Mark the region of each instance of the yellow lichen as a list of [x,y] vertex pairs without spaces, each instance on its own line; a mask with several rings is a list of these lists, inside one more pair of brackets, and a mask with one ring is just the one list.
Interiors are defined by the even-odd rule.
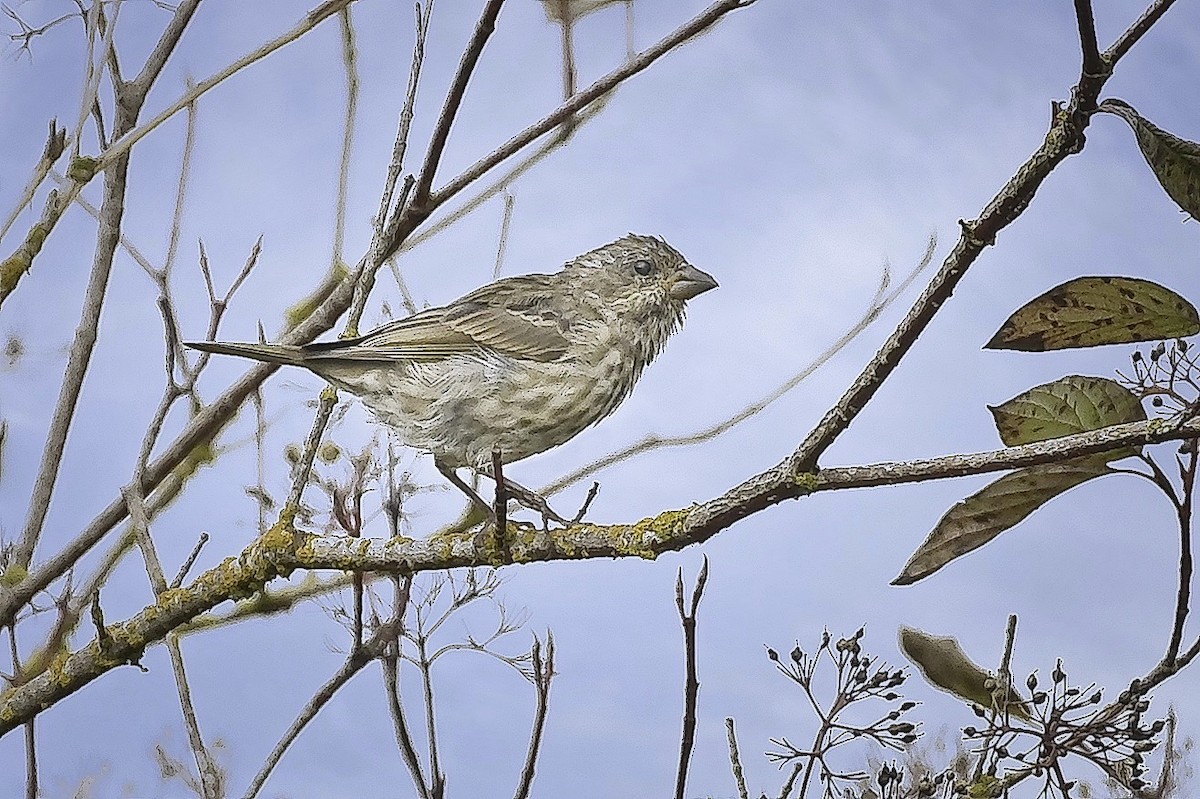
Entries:
[[817,473],[813,471],[806,471],[794,475],[793,481],[796,486],[801,489],[801,495],[804,496],[813,493],[819,485],[819,481]]
[[72,180],[80,184],[86,184],[93,178],[99,165],[98,159],[87,156],[78,156],[72,160],[67,170],[67,176]]
[[323,301],[332,293],[333,289],[349,275],[349,269],[345,264],[339,261],[333,268],[330,273],[314,291],[286,310],[284,317],[286,327],[289,331],[299,325],[312,315],[320,306]]
[[0,585],[7,587],[15,586],[24,580],[28,575],[27,568],[18,564],[14,563],[9,565],[5,571],[0,576]]

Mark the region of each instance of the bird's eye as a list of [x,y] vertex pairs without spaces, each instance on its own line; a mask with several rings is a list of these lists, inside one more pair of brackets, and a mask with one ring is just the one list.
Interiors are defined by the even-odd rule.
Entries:
[[646,260],[638,260],[633,267],[636,273],[642,276],[647,276],[653,272],[654,268],[652,263]]

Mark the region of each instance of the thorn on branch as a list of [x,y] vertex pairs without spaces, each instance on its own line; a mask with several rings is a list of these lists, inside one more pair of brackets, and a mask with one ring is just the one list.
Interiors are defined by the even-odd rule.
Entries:
[[192,551],[181,567],[175,578],[170,585],[170,589],[176,589],[181,586],[188,573],[196,561],[202,549],[209,540],[209,534],[206,532],[202,532],[199,537],[197,542]]
[[149,671],[140,662],[140,653],[133,657],[126,657],[118,654],[118,647],[115,641],[105,627],[103,613],[100,603],[100,592],[98,588],[92,597],[90,615],[97,632],[97,643],[102,653],[109,657],[119,657],[121,662],[136,666],[144,673]]
[[58,128],[56,119],[51,119],[49,123],[49,133],[42,157],[47,164],[52,164],[58,160],[66,149],[66,132],[65,128]]
[[970,244],[977,248],[981,249],[984,247],[994,245],[995,241],[995,237],[983,238],[977,235],[977,231],[979,226],[977,220],[969,220],[959,219],[958,223],[963,234]]
[[601,484],[597,481],[594,481],[588,492],[584,501],[577,513],[571,520],[571,524],[578,524],[583,519],[597,495]]

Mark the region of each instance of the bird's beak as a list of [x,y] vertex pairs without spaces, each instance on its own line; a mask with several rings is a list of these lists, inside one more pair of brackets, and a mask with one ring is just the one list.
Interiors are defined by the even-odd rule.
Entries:
[[718,287],[717,281],[710,275],[690,265],[686,265],[682,271],[678,272],[669,287],[670,296],[674,299],[682,301],[690,299],[711,289]]

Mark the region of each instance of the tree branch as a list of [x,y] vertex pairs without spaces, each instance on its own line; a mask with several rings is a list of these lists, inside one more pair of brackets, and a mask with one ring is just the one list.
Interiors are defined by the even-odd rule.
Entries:
[[1082,58],[1082,66],[1081,71],[1083,75],[1100,75],[1104,67],[1099,51],[1095,27],[1094,15],[1091,0],[1074,0],[1077,23],[1080,38]]
[[[681,510],[670,510],[632,524],[601,525],[582,523],[546,532],[529,524],[509,522],[507,534],[513,562],[568,560],[631,556],[649,558],[706,540],[740,519],[780,501],[826,491],[917,482],[993,472],[1062,460],[1127,447],[1200,436],[1200,418],[1177,425],[1158,420],[1137,422],[996,451],[904,462],[824,469],[817,473],[794,473],[778,467],[709,502]],[[493,554],[472,531],[454,531],[419,540],[403,538],[363,539],[317,536],[296,531],[285,518],[235,558],[231,558],[198,577],[189,587],[165,593],[158,602],[130,619],[107,627],[109,644],[94,641],[67,657],[52,674],[44,671],[28,683],[0,694],[0,736],[114,668],[138,659],[145,648],[162,640],[170,631],[231,598],[253,595],[275,578],[302,568],[414,573],[488,564]],[[1178,658],[1176,669],[1200,653],[1200,642]]]
[[1147,9],[1118,39],[1102,56],[1110,69],[1136,44],[1175,2],[1175,0],[1156,0]]
[[446,96],[443,107],[433,131],[424,162],[417,177],[411,203],[416,209],[423,209],[430,202],[430,190],[447,141],[452,124],[457,115],[468,84],[484,48],[495,28],[495,24],[504,0],[488,0],[460,60],[458,68]]
[[677,612],[681,622],[684,637],[685,667],[684,709],[680,751],[675,790],[675,799],[684,799],[690,756],[694,745],[698,698],[700,686],[697,675],[696,628],[696,614],[708,577],[708,560],[706,556],[697,577],[689,606],[685,606],[682,567],[678,572],[675,595]]

